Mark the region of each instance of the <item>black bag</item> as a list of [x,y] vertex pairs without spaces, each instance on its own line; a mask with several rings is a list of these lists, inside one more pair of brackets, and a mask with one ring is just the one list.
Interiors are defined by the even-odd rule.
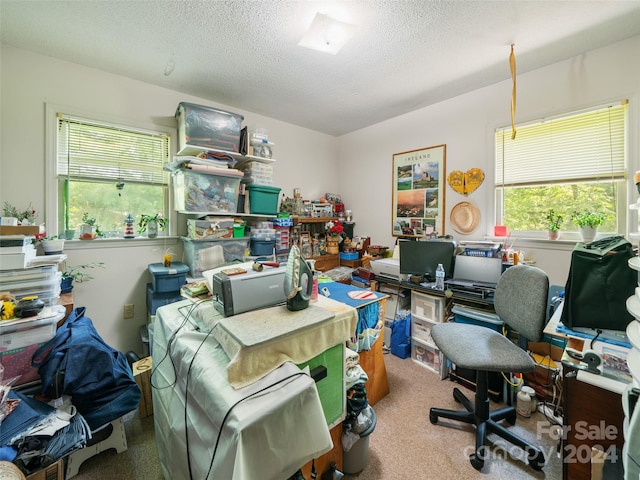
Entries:
[[51,398],[57,398],[63,394],[70,395],[72,403],[83,416],[92,430],[108,423],[137,408],[141,395],[125,356],[106,344],[95,329],[90,318],[84,316],[85,307],[75,309],[56,333],[54,338],[40,347],[32,356],[32,365],[38,368],[42,383],[42,395]]
[[636,272],[628,266],[628,260],[635,255],[630,243],[623,236],[612,236],[586,244],[578,243],[572,253],[570,268],[565,290],[565,297],[561,321],[567,328],[584,327],[598,329],[620,330],[624,331],[633,318],[626,309],[626,300],[635,293],[637,282]]

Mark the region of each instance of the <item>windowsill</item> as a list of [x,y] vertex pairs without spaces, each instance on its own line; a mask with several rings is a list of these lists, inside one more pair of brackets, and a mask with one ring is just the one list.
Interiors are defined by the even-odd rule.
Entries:
[[98,238],[91,240],[81,240],[77,239],[71,240],[66,240],[64,246],[64,250],[76,250],[98,248],[122,248],[126,247],[143,248],[147,248],[153,246],[172,246],[177,244],[180,237],[176,236],[164,236],[151,239],[146,237],[124,238]]
[[[551,250],[570,251],[574,249],[576,244],[581,241],[577,239],[561,239],[553,240],[542,238],[515,237],[506,240],[508,248],[522,249],[525,250],[528,248],[545,249]],[[505,237],[498,237],[486,236],[486,240],[502,243],[505,243]]]

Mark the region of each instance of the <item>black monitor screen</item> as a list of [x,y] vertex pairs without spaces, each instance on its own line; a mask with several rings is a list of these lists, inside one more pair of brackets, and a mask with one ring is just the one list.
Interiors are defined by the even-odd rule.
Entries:
[[404,274],[425,276],[430,281],[435,280],[435,270],[440,263],[444,266],[446,279],[453,278],[455,243],[450,241],[441,241],[437,240],[427,241],[410,241],[408,240],[399,242],[400,254],[400,273]]

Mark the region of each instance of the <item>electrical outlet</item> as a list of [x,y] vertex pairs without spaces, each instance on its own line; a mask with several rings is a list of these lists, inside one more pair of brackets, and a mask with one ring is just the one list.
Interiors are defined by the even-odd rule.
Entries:
[[124,313],[123,318],[126,319],[133,318],[134,316],[134,304],[125,304],[124,307]]

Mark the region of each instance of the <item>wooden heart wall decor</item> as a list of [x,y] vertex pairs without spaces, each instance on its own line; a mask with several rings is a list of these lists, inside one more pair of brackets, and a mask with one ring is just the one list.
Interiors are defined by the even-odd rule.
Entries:
[[473,192],[483,183],[485,176],[484,172],[478,168],[473,168],[465,172],[463,172],[458,170],[450,172],[447,178],[447,180],[451,188],[458,193],[467,196]]

